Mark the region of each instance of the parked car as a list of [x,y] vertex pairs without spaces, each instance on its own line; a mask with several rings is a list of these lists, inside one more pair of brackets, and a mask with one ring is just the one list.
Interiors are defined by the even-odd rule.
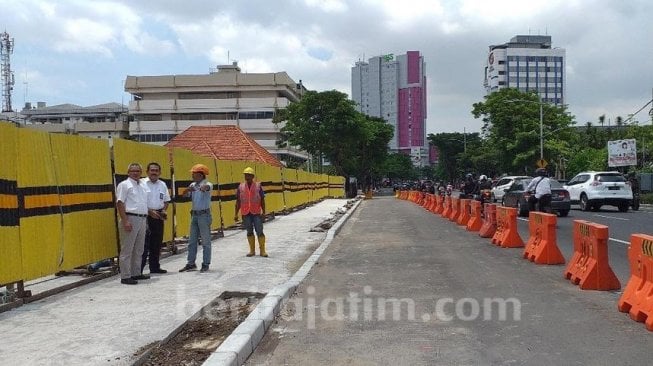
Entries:
[[581,172],[564,185],[564,188],[568,190],[570,194],[571,203],[578,203],[582,211],[594,210],[598,211],[602,205],[610,205],[618,207],[619,211],[626,213],[633,198],[633,193],[630,185],[621,173],[615,171],[609,172],[590,172]]
[[[529,210],[528,198],[531,194],[525,190],[533,178],[524,178],[520,179],[517,179],[509,189],[505,193],[502,199],[502,206],[513,207],[518,209],[518,215],[524,217],[528,216]],[[569,192],[563,188],[563,187],[559,182],[554,179],[550,179],[552,195],[551,207],[552,211],[561,217],[566,217],[570,211],[571,205]]]
[[501,201],[504,195],[506,189],[509,189],[516,180],[527,179],[532,179],[532,177],[526,176],[507,176],[499,179],[493,187],[491,191],[492,202],[496,202]]

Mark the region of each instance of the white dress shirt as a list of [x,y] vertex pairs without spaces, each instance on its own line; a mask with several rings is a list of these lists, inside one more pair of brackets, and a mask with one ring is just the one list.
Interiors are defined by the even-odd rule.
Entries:
[[531,191],[535,188],[535,197],[539,199],[542,196],[546,194],[551,194],[551,190],[550,179],[547,177],[537,177],[530,181],[526,191]]
[[140,180],[148,187],[149,191],[147,203],[148,209],[159,210],[163,208],[166,202],[170,202],[171,199],[169,195],[168,188],[164,182],[160,178],[156,182],[152,182],[148,177]]
[[147,185],[138,180],[128,178],[117,185],[116,192],[116,200],[124,203],[126,213],[130,213],[144,215],[148,213],[147,203],[149,190]]

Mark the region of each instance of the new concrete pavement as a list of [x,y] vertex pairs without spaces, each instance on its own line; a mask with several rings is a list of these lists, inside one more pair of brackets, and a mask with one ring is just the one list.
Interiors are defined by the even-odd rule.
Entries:
[[536,265],[521,258],[522,249],[503,249],[412,203],[387,196],[362,202],[288,302],[246,365],[650,365],[653,346],[653,333],[616,310],[619,292],[583,291],[562,278],[563,266]]

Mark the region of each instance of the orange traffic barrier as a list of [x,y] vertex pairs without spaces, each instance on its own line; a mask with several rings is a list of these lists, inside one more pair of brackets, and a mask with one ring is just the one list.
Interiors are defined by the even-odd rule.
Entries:
[[481,229],[483,222],[482,223],[481,213],[482,209],[481,202],[475,200],[471,202],[471,213],[469,221],[467,222],[466,229],[469,231],[478,231]]
[[461,199],[460,202],[460,207],[459,211],[460,211],[457,221],[457,224],[460,225],[466,226],[468,222],[470,219],[471,199]]
[[460,199],[458,198],[453,198],[452,196],[451,201],[451,212],[449,216],[449,220],[453,222],[456,222],[460,213]]
[[525,246],[523,257],[537,264],[564,264],[565,260],[557,244],[556,228],[557,220],[557,215],[531,211],[529,214],[529,239]]
[[451,198],[450,196],[446,196],[444,202],[444,208],[441,214],[441,215],[443,218],[447,218],[450,216],[452,208],[451,202]]
[[431,194],[426,193],[424,196],[425,196],[425,199],[423,201],[422,207],[426,209],[431,205],[433,195]]
[[646,327],[649,331],[653,331],[653,236],[641,234],[632,234],[628,253],[631,270],[631,276],[621,297],[618,303],[618,309],[622,312],[628,312],[630,317],[637,322],[644,322]]
[[495,235],[497,225],[496,224],[496,204],[484,204],[484,216],[483,223],[479,232],[479,236],[486,238],[491,238]]
[[496,214],[497,226],[496,231],[492,239],[493,244],[506,248],[517,248],[524,247],[524,243],[518,232],[517,221],[517,209],[514,208],[498,206]]
[[433,213],[435,213],[435,211],[437,204],[437,195],[431,194],[430,197],[431,199],[429,205],[427,206],[427,210]]
[[570,281],[584,290],[613,290],[620,289],[621,285],[618,279],[609,265],[608,256],[608,240],[609,236],[608,227],[606,226],[582,220],[574,220],[573,233],[573,239],[574,253],[564,273],[565,278],[569,279]]
[[435,212],[436,214],[440,214],[441,215],[445,208],[445,197],[443,196],[438,196],[437,199],[437,206]]

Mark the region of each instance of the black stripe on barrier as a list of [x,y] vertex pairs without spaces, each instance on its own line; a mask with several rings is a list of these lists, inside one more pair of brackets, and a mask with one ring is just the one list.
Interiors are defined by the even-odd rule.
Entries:
[[220,189],[223,190],[234,190],[239,188],[240,183],[227,183],[225,184],[219,184]]
[[0,194],[15,195],[17,194],[17,181],[14,180],[0,179]]
[[101,203],[94,203],[76,204],[64,206],[56,206],[40,207],[20,210],[20,217],[23,218],[38,216],[52,215],[57,214],[65,214],[83,211],[100,210],[107,209],[115,207],[114,206],[113,202],[103,202]]
[[2,208],[0,211],[0,227],[17,226],[19,225],[19,212],[18,208]]
[[51,186],[25,187],[18,188],[20,194],[24,196],[46,195],[53,194],[66,194],[87,193],[91,193],[112,192],[115,187],[111,184],[104,184],[100,185],[81,185]]

